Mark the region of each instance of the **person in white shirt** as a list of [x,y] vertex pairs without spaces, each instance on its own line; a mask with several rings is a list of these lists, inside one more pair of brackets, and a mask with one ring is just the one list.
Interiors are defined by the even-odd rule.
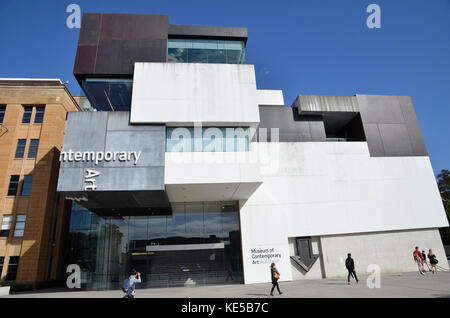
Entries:
[[141,274],[134,269],[132,270],[131,271],[130,276],[128,279],[128,289],[127,287],[125,298],[134,298],[135,296],[135,291],[136,283],[141,283]]

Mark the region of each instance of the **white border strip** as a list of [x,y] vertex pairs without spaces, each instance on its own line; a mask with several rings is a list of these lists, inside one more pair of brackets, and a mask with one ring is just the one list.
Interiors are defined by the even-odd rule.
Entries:
[[168,251],[189,250],[195,250],[216,249],[224,249],[224,243],[207,243],[203,244],[191,244],[169,245],[150,245],[146,246],[146,250],[147,252],[154,251]]

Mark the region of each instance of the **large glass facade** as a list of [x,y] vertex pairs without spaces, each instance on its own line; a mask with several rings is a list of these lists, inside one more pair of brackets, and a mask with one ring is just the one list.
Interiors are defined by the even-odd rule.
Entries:
[[238,201],[225,202],[172,203],[173,213],[169,216],[121,216],[101,217],[73,202],[69,235],[69,263],[80,265],[82,272],[82,283],[88,289],[118,289],[132,267],[141,272],[143,281],[139,288],[204,285],[208,284],[243,283]]
[[220,40],[185,39],[168,39],[168,61],[171,62],[198,63],[215,63],[238,64],[246,64],[245,49],[245,43],[242,41]]

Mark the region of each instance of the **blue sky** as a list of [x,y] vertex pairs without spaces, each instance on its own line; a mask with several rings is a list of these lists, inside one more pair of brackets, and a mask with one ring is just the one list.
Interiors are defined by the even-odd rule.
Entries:
[[[60,78],[64,81],[69,81],[69,88],[74,95],[80,94],[80,89],[72,74],[79,29],[66,28],[66,7],[72,3],[78,4],[83,12],[168,14],[170,24],[238,26],[248,27],[247,62],[255,65],[258,89],[283,89],[286,106],[290,105],[298,94],[348,95],[361,94],[411,95],[435,173],[443,169],[450,169],[450,0],[370,0],[207,0],[51,0],[47,1],[15,0],[0,0],[0,77],[15,77]],[[374,2],[381,7],[381,29],[369,29],[366,25],[366,7]]]

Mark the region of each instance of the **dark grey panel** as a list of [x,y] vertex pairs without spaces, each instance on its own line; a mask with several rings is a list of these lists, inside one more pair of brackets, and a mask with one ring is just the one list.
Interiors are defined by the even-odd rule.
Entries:
[[324,125],[320,117],[314,116],[299,116],[296,109],[291,107],[269,106],[259,106],[260,116],[260,124],[257,132],[258,140],[261,140],[261,135],[259,129],[267,129],[267,141],[273,141],[271,134],[271,128],[279,128],[279,141],[282,142],[317,141],[325,141],[326,139]]
[[324,123],[323,121],[310,121],[309,123],[311,135],[311,141],[322,141],[326,140],[325,130]]
[[[165,144],[165,125],[141,126],[134,126],[129,124],[129,112],[77,112],[69,113],[63,150],[67,152],[69,150],[83,152],[97,151],[115,153],[141,152],[139,160],[135,163],[135,157],[130,154],[130,160],[121,160],[101,161],[97,163],[88,161],[68,162],[61,163],[57,190],[67,196],[88,199],[79,203],[89,209],[94,210],[99,209],[106,213],[105,209],[144,209],[153,206],[165,209],[170,207],[165,193],[164,170]],[[85,185],[91,185],[90,181],[85,181],[87,173],[87,169],[95,170],[99,175],[94,177],[96,186],[96,190],[85,190]]]
[[178,25],[169,25],[168,34],[169,32],[169,37],[192,38],[218,38],[231,39],[242,40],[246,42],[248,37],[248,33],[247,28],[235,27],[228,27],[206,26],[200,26]]
[[407,129],[404,124],[379,124],[378,126],[383,144],[385,154],[389,154],[389,156],[404,156],[404,154],[412,154],[413,150],[410,143]]
[[97,52],[97,45],[79,45],[77,49],[74,67],[74,74],[93,74],[95,71],[95,67]]
[[298,95],[292,106],[298,109],[299,114],[312,114],[316,113],[339,112],[359,112],[356,96],[337,96],[315,95]]
[[[410,98],[406,96],[391,96],[357,95],[362,120],[371,156],[426,156],[427,152],[413,106]],[[380,152],[380,143],[383,147],[383,153]],[[371,125],[376,125],[376,129]],[[379,133],[375,133],[378,129]]]
[[364,95],[358,98],[358,102],[363,101],[363,103],[359,103],[360,105],[360,110],[363,117],[365,123],[370,123],[368,124],[377,123],[375,124],[382,123],[387,124],[404,123],[404,120],[400,106],[400,105],[396,96],[368,95]]
[[111,14],[84,14],[77,51],[77,55],[74,68],[74,74],[79,82],[85,77],[132,77],[135,62],[166,62],[167,58],[168,20],[168,15]]
[[95,74],[133,75],[134,71],[134,62],[166,62],[167,52],[167,39],[160,39],[158,40],[100,40],[98,48],[95,70]]
[[413,150],[414,153],[419,156],[427,156],[428,154],[418,121],[410,96],[398,96],[399,103],[402,111],[403,117],[405,121],[406,126]]
[[385,153],[380,133],[379,129],[377,124],[363,124],[365,134],[368,146],[369,152],[372,157],[377,157],[384,156]]
[[82,22],[78,42],[78,46],[87,45],[97,45],[100,35],[102,15],[101,14],[85,13],[82,17]]
[[168,15],[153,15],[131,14],[102,14],[101,37],[100,35],[101,40],[144,40],[167,39],[168,35]]

